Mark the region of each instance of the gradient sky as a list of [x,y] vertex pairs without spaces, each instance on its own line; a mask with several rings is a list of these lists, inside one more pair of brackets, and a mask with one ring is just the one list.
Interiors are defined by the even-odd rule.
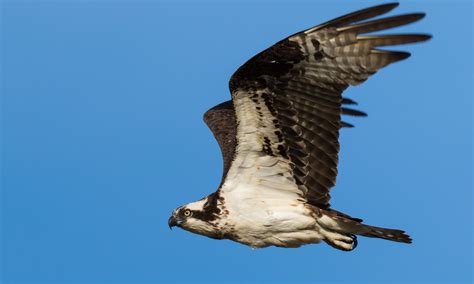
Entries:
[[348,12],[387,1],[250,1],[221,4],[217,1],[199,3],[180,1],[6,1],[1,6],[2,90],[1,276],[4,283],[222,283],[226,282],[265,283],[470,283],[472,279],[473,228],[472,193],[472,102],[473,88],[472,1],[405,1],[392,13],[427,12],[426,19],[396,31],[432,33],[434,38],[427,43],[400,47],[413,53],[411,58],[384,69],[360,87],[348,89],[346,95],[357,100],[370,117],[349,119],[357,128],[342,130],[340,173],[331,204],[337,209],[376,225],[404,229],[412,235],[414,243],[410,245],[360,237],[358,249],[349,253],[336,250],[324,244],[307,246],[297,249],[270,248],[255,250],[230,241],[216,241],[180,230],[169,231],[167,220],[173,208],[212,193],[219,184],[222,167],[219,148],[201,118],[208,108],[229,98],[227,82],[233,71],[250,57],[286,36]]

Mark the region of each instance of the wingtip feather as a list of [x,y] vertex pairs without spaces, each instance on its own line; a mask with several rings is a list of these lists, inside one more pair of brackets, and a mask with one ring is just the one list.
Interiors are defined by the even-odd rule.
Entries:
[[388,13],[399,5],[397,1],[389,3],[373,6],[352,12],[336,18],[330,20],[324,23],[312,28],[304,32],[310,33],[320,29],[332,26],[333,27],[339,27],[347,24],[356,23],[365,20]]
[[371,47],[382,46],[398,45],[403,44],[408,44],[426,41],[431,39],[431,35],[425,34],[390,34],[388,35],[358,35],[356,39],[360,42],[363,42],[370,45]]
[[425,17],[426,13],[411,13],[407,14],[403,14],[374,20],[362,22],[337,28],[338,32],[352,32],[358,34],[369,33],[388,29],[406,25],[420,20]]

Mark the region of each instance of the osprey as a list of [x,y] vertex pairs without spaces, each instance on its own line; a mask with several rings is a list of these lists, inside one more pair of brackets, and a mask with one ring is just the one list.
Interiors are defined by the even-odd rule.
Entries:
[[390,3],[357,11],[295,34],[284,39],[253,57],[238,69],[231,78],[229,84],[232,100],[213,107],[205,113],[204,120],[214,135],[220,146],[224,162],[223,178],[217,191],[202,199],[175,209],[168,221],[170,227],[177,226],[194,233],[217,239],[229,239],[256,248],[271,246],[294,247],[323,241],[335,248],[347,251],[353,250],[357,244],[356,235],[379,238],[405,243],[411,243],[411,238],[401,230],[383,228],[363,224],[361,219],[355,218],[330,208],[330,190],[336,183],[339,146],[339,128],[354,126],[341,120],[341,115],[366,116],[363,112],[345,107],[357,104],[353,100],[342,97],[342,92],[350,85],[358,85],[380,69],[390,64],[409,57],[409,53],[382,49],[378,47],[427,41],[431,36],[424,34],[365,35],[370,33],[409,24],[424,17],[424,13],[413,13],[377,19],[372,18],[386,13],[397,7],[398,3]]

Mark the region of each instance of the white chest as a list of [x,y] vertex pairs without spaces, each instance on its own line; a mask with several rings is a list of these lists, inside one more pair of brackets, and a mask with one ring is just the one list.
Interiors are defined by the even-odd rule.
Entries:
[[228,212],[225,222],[227,223],[226,227],[232,230],[232,234],[235,240],[253,247],[263,247],[272,245],[290,247],[296,247],[303,244],[319,242],[322,237],[319,233],[317,223],[302,201],[298,196],[259,185],[251,185],[240,183],[231,191],[227,191],[223,196]]

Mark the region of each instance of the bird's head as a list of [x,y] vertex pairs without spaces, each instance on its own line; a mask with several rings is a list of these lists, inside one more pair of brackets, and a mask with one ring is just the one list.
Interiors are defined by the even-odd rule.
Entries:
[[177,226],[188,231],[210,237],[219,239],[223,238],[223,233],[219,228],[220,215],[221,211],[218,201],[218,197],[214,194],[197,201],[184,205],[175,209],[168,221],[170,229],[175,226]]

